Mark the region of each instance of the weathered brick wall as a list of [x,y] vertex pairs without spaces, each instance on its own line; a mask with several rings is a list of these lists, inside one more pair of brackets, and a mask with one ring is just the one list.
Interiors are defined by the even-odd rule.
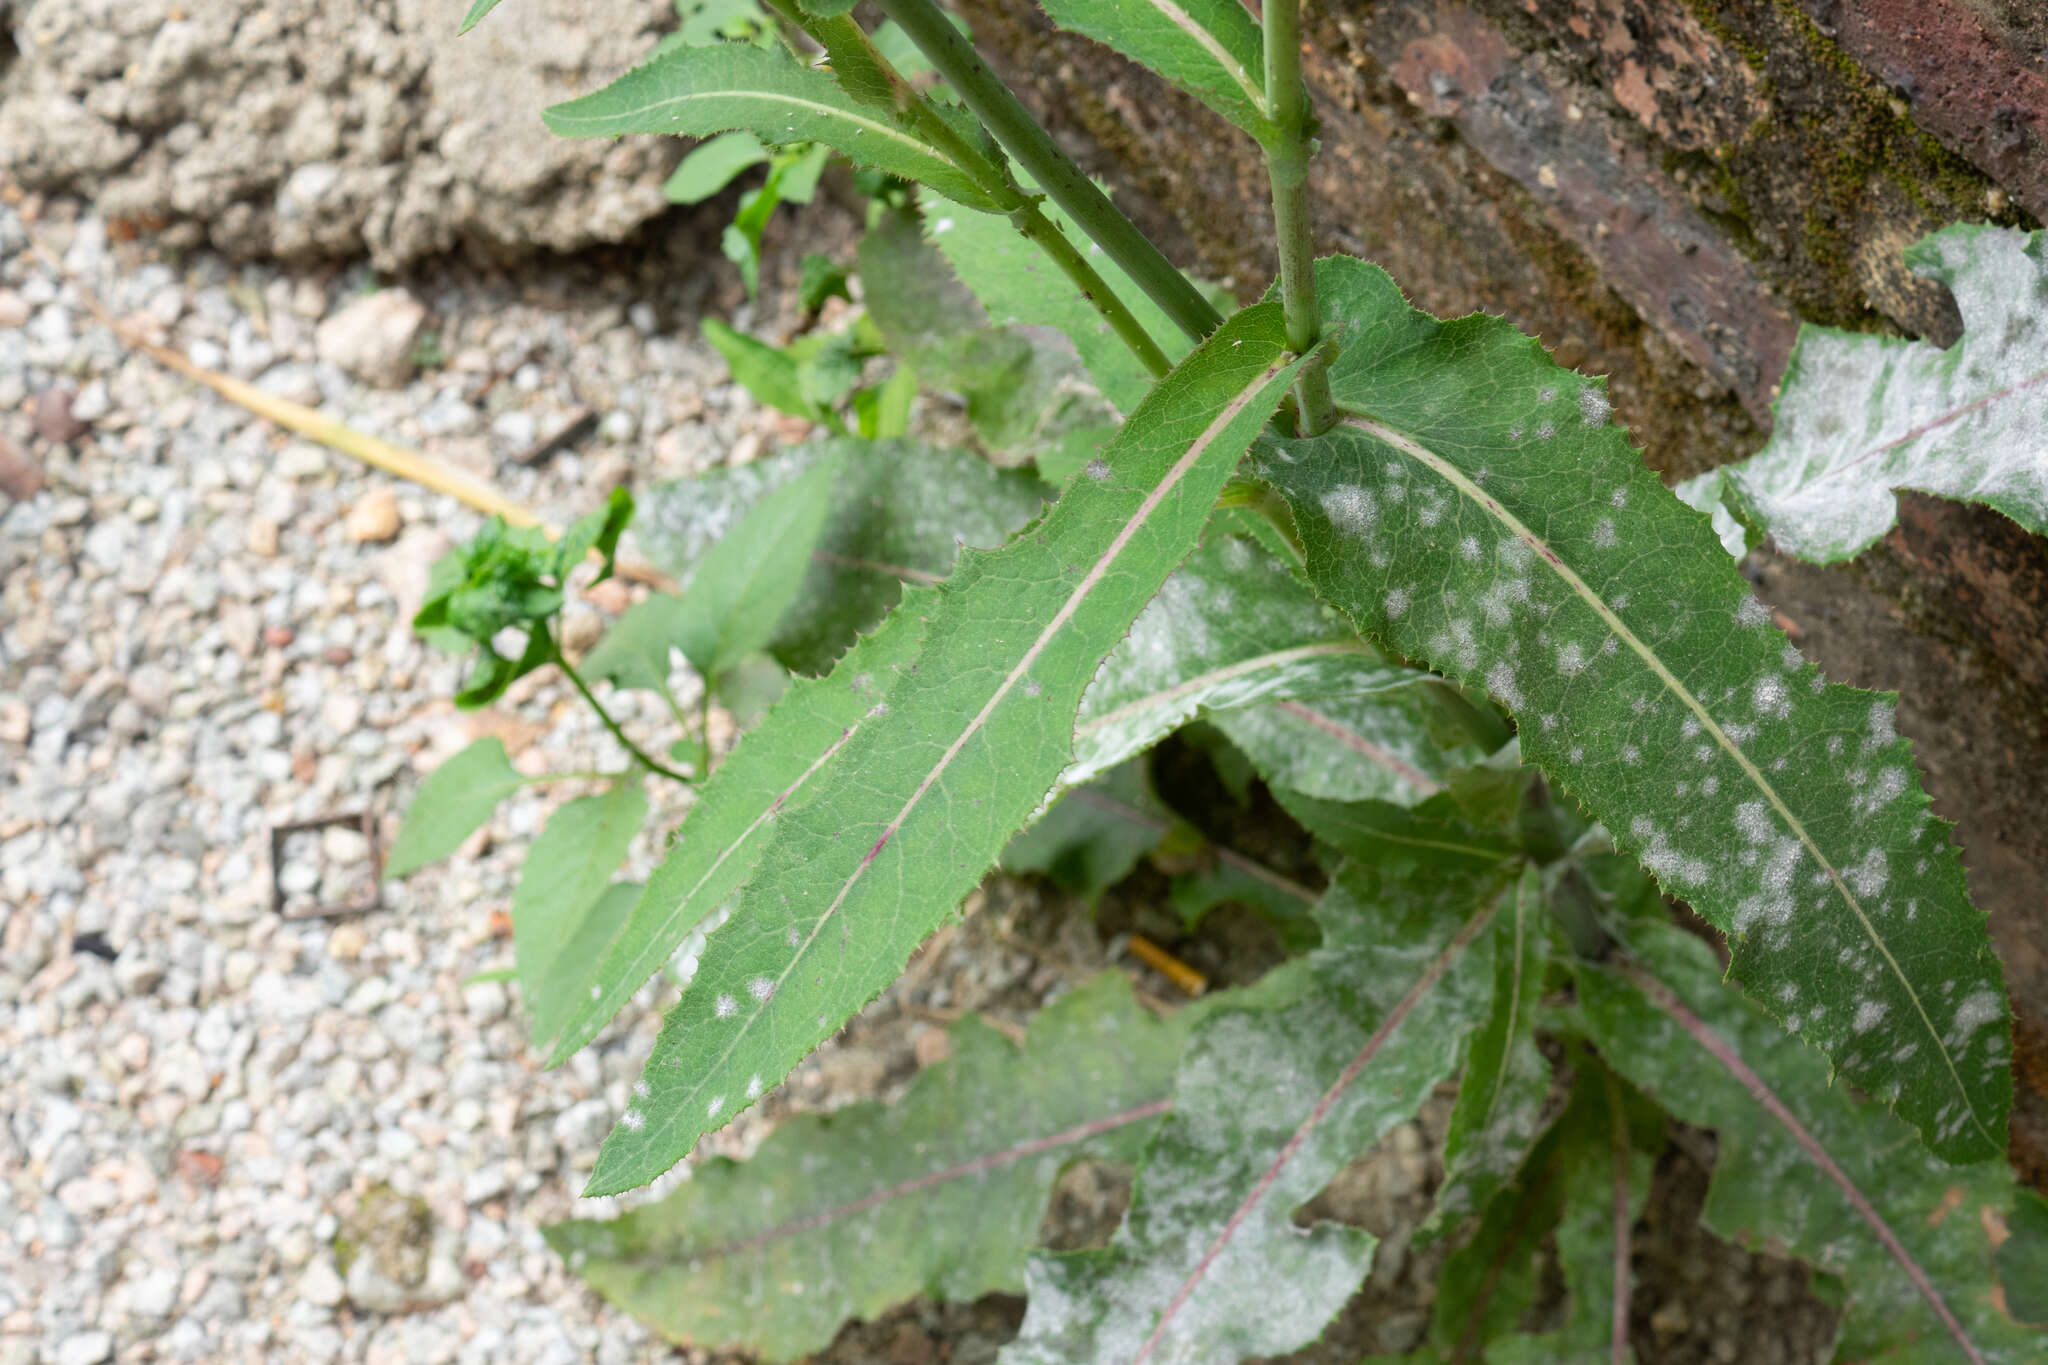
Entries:
[[[1900,251],[1920,235],[1957,219],[2034,226],[2048,214],[2048,8],[2033,0],[1335,0],[1309,4],[1307,72],[1324,128],[1314,175],[1320,245],[1380,261],[1419,304],[1443,315],[1485,308],[1541,336],[1565,364],[1608,375],[1616,406],[1655,468],[1680,476],[1751,453],[1767,435],[1776,381],[1801,320],[1953,341],[1960,323],[1947,292],[1905,271]],[[2048,544],[1989,511],[1909,497],[1897,532],[1850,569],[1818,570],[1762,554],[1749,565],[1762,593],[1802,631],[1801,646],[1843,681],[1902,690],[1901,729],[1915,737],[1938,809],[1957,824],[1975,895],[1991,918],[2020,1019],[2023,1095],[2013,1155],[2029,1176],[2048,1188],[2048,577]],[[1267,283],[1269,214],[1256,150],[1212,115],[1086,41],[1051,33],[1027,0],[963,0],[979,40],[1078,156],[1169,249],[1250,297]]]

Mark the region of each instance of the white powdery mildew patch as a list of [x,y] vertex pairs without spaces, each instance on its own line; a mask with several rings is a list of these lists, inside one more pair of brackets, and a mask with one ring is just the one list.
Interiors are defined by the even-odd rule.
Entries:
[[1895,707],[1890,703],[1878,702],[1871,705],[1867,719],[1868,731],[1861,748],[1867,753],[1892,744],[1898,737],[1895,725]]
[[1743,602],[1734,615],[1736,623],[1744,626],[1759,627],[1769,623],[1771,618],[1769,610],[1757,599],[1751,597]]
[[1606,549],[1615,548],[1619,543],[1618,531],[1612,519],[1604,517],[1596,526],[1593,536],[1593,543],[1597,548]]
[[736,1014],[738,1007],[736,999],[728,994],[720,994],[714,1002],[714,1013],[716,1017],[722,1019],[731,1017]]
[[1511,578],[1495,582],[1480,597],[1480,607],[1489,624],[1497,628],[1507,626],[1512,619],[1514,609],[1518,605],[1525,607],[1529,604],[1531,592],[1529,580],[1522,578]]
[[1398,619],[1405,614],[1411,605],[1410,594],[1406,589],[1397,587],[1386,592],[1383,602],[1384,609],[1389,619]]
[[1489,691],[1512,709],[1521,709],[1526,702],[1517,683],[1514,669],[1504,661],[1495,663],[1489,671],[1486,680]]
[[1603,425],[1609,418],[1612,410],[1608,397],[1596,387],[1589,385],[1579,392],[1577,401],[1583,422],[1589,426]]
[[1887,855],[1882,848],[1870,848],[1859,862],[1845,871],[1845,878],[1858,896],[1871,897],[1880,896],[1888,884],[1890,875]]
[[638,1131],[645,1125],[645,1117],[639,1110],[629,1109],[622,1114],[620,1122],[627,1130]]
[[718,1096],[711,1099],[707,1106],[707,1118],[715,1118],[723,1109],[725,1102],[725,1096]]
[[1858,1034],[1867,1033],[1880,1024],[1889,1012],[1890,1007],[1887,1003],[1875,1000],[1866,1000],[1859,1003],[1852,1024],[1853,1030]]
[[2004,997],[1997,992],[1987,989],[1972,993],[1959,1004],[1953,1017],[1950,1029],[1944,1038],[1944,1044],[1952,1050],[1958,1050],[1965,1046],[1969,1039],[1988,1024],[2005,1019],[2007,1006]]
[[1342,533],[1361,538],[1368,536],[1378,519],[1379,511],[1377,500],[1369,490],[1355,485],[1339,485],[1325,492],[1320,499],[1323,510],[1334,528]]
[[1559,672],[1567,676],[1572,676],[1582,672],[1587,665],[1588,659],[1583,649],[1577,643],[1568,643],[1558,647],[1556,654],[1556,664]]
[[1431,650],[1439,654],[1454,653],[1461,668],[1468,671],[1476,670],[1479,662],[1479,650],[1472,622],[1459,617],[1449,623],[1447,630],[1438,632],[1430,641]]
[[1671,845],[1667,836],[1648,816],[1637,816],[1631,823],[1631,834],[1645,845],[1639,856],[1641,862],[1667,884],[1704,885],[1712,875],[1710,867],[1700,859],[1686,856]]
[[1856,792],[1852,800],[1858,814],[1866,817],[1885,807],[1904,793],[1908,785],[1907,773],[1902,769],[1894,767],[1882,770],[1873,781]]
[[1476,536],[1466,536],[1459,542],[1459,551],[1462,557],[1470,562],[1477,563],[1483,554],[1482,546]]
[[1782,720],[1790,717],[1791,705],[1789,693],[1783,681],[1774,675],[1767,675],[1756,680],[1752,688],[1751,699],[1753,708],[1760,714]]
[[752,1100],[759,1097],[763,1089],[762,1078],[757,1074],[750,1077],[745,1093],[748,1099]]
[[766,1003],[774,994],[775,983],[767,977],[757,977],[749,983],[749,994],[757,1001]]

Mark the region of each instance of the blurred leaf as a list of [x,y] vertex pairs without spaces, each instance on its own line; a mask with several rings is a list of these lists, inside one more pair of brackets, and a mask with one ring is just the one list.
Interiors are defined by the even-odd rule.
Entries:
[[653,592],[645,600],[628,608],[577,666],[586,681],[609,680],[617,687],[665,692],[672,666],[671,651],[680,649],[688,611],[681,599],[671,593]]
[[1048,1004],[1032,1021],[1022,1050],[971,1015],[953,1027],[953,1056],[922,1071],[893,1105],[870,1102],[784,1119],[748,1161],[708,1158],[670,1196],[609,1222],[567,1222],[545,1229],[549,1242],[591,1286],[679,1343],[748,1350],[775,1362],[828,1345],[849,1317],[872,1317],[921,1293],[954,1303],[1022,1287],[1025,1258],[1037,1241],[1049,1191],[1062,1170],[1080,1158],[1131,1162],[1159,1121],[1176,1057],[1198,1009],[1157,1020],[1137,1006],[1121,974],[1107,971]]
[[1140,760],[1119,765],[1088,784],[1066,792],[1044,815],[1010,841],[999,862],[1008,873],[1041,873],[1064,890],[1094,903],[1106,889],[1125,878],[1168,832],[1175,819],[1152,793]]
[[678,645],[703,678],[714,679],[741,659],[767,646],[787,608],[795,601],[826,520],[842,460],[829,455],[758,501],[701,559],[682,598]]
[[1996,1265],[2008,1310],[2018,1322],[2048,1327],[2048,1201],[2032,1190],[2019,1189],[2008,1224],[2008,1238],[1997,1248]]
[[1363,695],[1281,700],[1257,707],[1213,714],[1210,721],[1246,753],[1269,785],[1289,787],[1315,797],[1332,801],[1385,800],[1410,804],[1438,793],[1455,764],[1476,762],[1485,755],[1474,746],[1440,749],[1430,733],[1434,704],[1428,692],[1441,685],[1407,670],[1381,669],[1392,684]]
[[438,767],[419,786],[383,870],[386,877],[400,877],[428,863],[450,855],[487,820],[500,803],[531,780],[514,770],[501,740],[494,737],[476,740]]
[[700,143],[689,152],[664,184],[664,195],[671,203],[686,204],[699,203],[724,189],[735,177],[752,166],[769,162],[770,154],[753,133],[736,129]]
[[764,652],[752,652],[737,660],[716,677],[716,693],[742,730],[752,729],[789,688],[790,676],[785,668]]
[[804,394],[797,361],[784,350],[738,332],[717,318],[705,318],[701,325],[705,338],[727,362],[734,380],[763,404],[790,415],[816,420],[823,414]]
[[468,33],[477,24],[498,4],[500,0],[473,0],[458,26],[458,36]]
[[829,257],[816,253],[807,253],[802,257],[799,290],[799,304],[806,313],[817,312],[828,298],[835,297],[851,302],[847,272]]
[[537,1046],[548,1047],[587,992],[588,973],[638,893],[608,887],[644,820],[649,806],[637,771],[602,794],[574,799],[557,809],[527,852],[511,905],[516,963]]
[[781,662],[800,673],[821,673],[896,602],[904,583],[936,583],[950,572],[962,545],[993,549],[1040,512],[1049,490],[1027,472],[996,470],[970,452],[907,443],[833,440],[813,442],[736,467],[720,467],[694,479],[661,485],[650,491],[635,533],[648,556],[678,581],[689,584],[707,550],[771,489],[783,486],[823,459],[843,461],[825,527],[798,595],[768,646]]
[[1542,875],[1533,867],[1526,869],[1492,929],[1494,973],[1492,1004],[1483,1026],[1475,1035],[1447,1132],[1444,1153],[1445,1175],[1426,1226],[1450,1225],[1490,1205],[1503,1184],[1529,1154],[1545,1125],[1544,1105],[1551,1089],[1551,1067],[1535,1044],[1534,1031],[1549,955],[1549,926],[1544,916]]

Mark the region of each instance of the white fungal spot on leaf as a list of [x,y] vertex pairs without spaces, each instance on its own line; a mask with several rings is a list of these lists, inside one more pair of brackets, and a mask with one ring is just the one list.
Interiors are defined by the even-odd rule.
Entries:
[[1866,1000],[1859,1004],[1853,1022],[1854,1031],[1859,1034],[1866,1033],[1881,1023],[1889,1011],[1889,1004],[1874,1000]]
[[738,1008],[736,999],[728,994],[720,994],[714,1002],[714,1013],[717,1018],[728,1018],[734,1015]]
[[1370,491],[1355,485],[1339,485],[1322,494],[1321,505],[1333,527],[1341,533],[1361,537],[1368,535],[1379,516],[1378,502]]

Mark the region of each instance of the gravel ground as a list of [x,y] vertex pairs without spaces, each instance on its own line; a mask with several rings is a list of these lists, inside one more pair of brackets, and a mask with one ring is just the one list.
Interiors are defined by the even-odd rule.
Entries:
[[[616,765],[619,753],[557,675],[536,675],[494,711],[461,716],[448,704],[463,664],[426,650],[407,628],[433,558],[480,523],[472,511],[294,439],[123,348],[89,316],[73,280],[94,289],[116,316],[150,318],[187,355],[480,475],[556,521],[588,509],[611,483],[679,475],[795,434],[733,386],[686,316],[657,317],[624,275],[582,262],[521,279],[459,278],[420,294],[425,331],[400,349],[444,361],[395,389],[366,384],[322,355],[374,370],[379,339],[361,313],[365,277],[158,259],[140,243],[110,243],[103,222],[0,186],[0,448],[0,684],[0,1363],[86,1365],[103,1360],[636,1361],[669,1357],[642,1329],[580,1289],[539,1239],[541,1223],[611,1207],[572,1196],[626,1098],[659,1018],[641,1007],[562,1070],[539,1071],[507,987],[463,981],[511,959],[503,916],[523,848],[559,795],[521,795],[451,863],[384,887],[382,909],[350,918],[285,919],[272,911],[271,830],[286,823],[372,811],[386,836],[417,779],[472,737],[499,734],[525,770]],[[287,840],[277,878],[292,909],[353,901],[371,888],[362,832],[344,826]],[[599,416],[598,435],[532,469],[509,459],[585,405]],[[844,1047],[812,1067],[873,1089],[883,1064]],[[598,604],[573,606],[565,633],[586,646],[603,624]],[[30,233],[65,269],[26,249]]]

